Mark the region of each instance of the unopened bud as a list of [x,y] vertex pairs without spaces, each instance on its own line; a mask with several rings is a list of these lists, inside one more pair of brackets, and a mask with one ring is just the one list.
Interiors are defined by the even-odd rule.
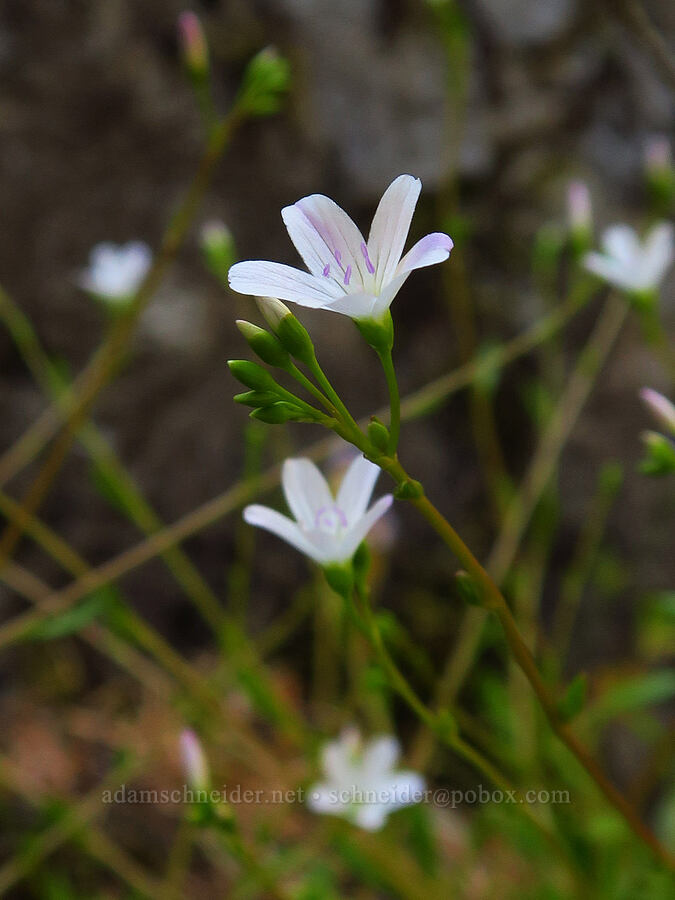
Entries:
[[284,401],[280,401],[267,406],[253,410],[250,414],[251,418],[266,424],[283,424],[289,421],[297,421],[308,420],[310,417],[307,412],[288,402]]
[[195,80],[203,81],[207,77],[209,66],[209,55],[208,46],[201,21],[193,11],[186,11],[179,16],[178,23],[179,38],[182,58],[188,73]]
[[656,391],[650,388],[643,388],[640,392],[640,397],[654,417],[665,429],[675,435],[675,406],[668,398]]
[[219,281],[226,282],[229,269],[236,260],[236,250],[233,237],[229,230],[222,221],[212,220],[203,225],[200,235],[200,242],[205,262],[208,268]]
[[389,448],[390,434],[386,426],[373,416],[368,426],[367,433],[370,441],[376,449],[383,453],[387,453]]
[[645,176],[649,193],[656,213],[666,216],[670,214],[675,197],[675,169],[673,162],[670,141],[664,136],[659,135],[650,137],[645,146],[644,160],[645,166]]
[[208,790],[210,783],[210,776],[208,764],[200,740],[192,729],[184,729],[180,736],[180,748],[183,767],[186,779],[190,787],[195,791]]
[[675,472],[675,445],[671,439],[652,431],[643,433],[642,437],[647,453],[640,465],[640,471],[644,474],[651,476],[662,476]]
[[578,180],[574,180],[569,183],[567,191],[567,209],[570,243],[575,254],[579,256],[590,248],[592,241],[592,207],[589,189],[585,182]]
[[236,403],[256,408],[263,408],[279,401],[279,395],[269,392],[251,390],[249,391],[237,394],[233,398]]
[[257,390],[265,392],[276,392],[278,389],[278,385],[272,376],[258,364],[248,360],[230,360],[227,364],[234,377],[246,386],[253,390]]
[[274,48],[268,47],[258,53],[249,63],[245,70],[237,104],[241,110],[250,114],[260,116],[267,115],[277,112],[280,107],[283,95],[287,91],[290,81],[290,71],[288,63]]
[[294,358],[308,365],[312,364],[315,360],[315,350],[308,332],[300,322],[282,302],[273,298],[259,298],[258,303],[263,315],[281,344],[290,354]]
[[249,322],[242,320],[236,320],[237,326],[252,350],[267,364],[278,368],[287,369],[291,363],[289,354],[276,337],[263,329]]

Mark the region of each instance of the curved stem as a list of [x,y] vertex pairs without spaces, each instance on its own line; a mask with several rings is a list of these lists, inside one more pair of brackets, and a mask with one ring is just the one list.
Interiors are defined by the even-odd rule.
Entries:
[[358,425],[323,371],[315,357],[309,368],[321,388],[325,393],[335,410],[353,435],[346,439],[358,444],[363,437]]
[[389,454],[393,456],[396,452],[398,445],[400,433],[401,414],[400,407],[400,397],[398,385],[394,367],[391,348],[387,350],[378,351],[378,355],[381,361],[387,383],[390,400],[390,431]]
[[[496,615],[500,622],[507,642],[516,662],[530,683],[553,730],[581,764],[608,800],[622,816],[637,836],[649,846],[657,858],[670,867],[675,867],[675,861],[648,827],[643,823],[634,809],[606,776],[600,767],[566,724],[559,717],[555,700],[540,675],[533,657],[521,635],[511,612],[499,588],[448,521],[425,495],[410,501],[440,536],[475,582],[481,593],[484,607]],[[411,481],[410,477],[396,459],[383,460],[382,467],[400,484]]]

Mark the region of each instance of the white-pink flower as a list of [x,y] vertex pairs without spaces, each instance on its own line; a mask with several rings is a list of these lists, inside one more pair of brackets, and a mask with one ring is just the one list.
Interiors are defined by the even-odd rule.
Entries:
[[324,781],[311,786],[308,791],[308,806],[316,813],[334,815],[346,818],[365,830],[374,831],[383,827],[389,814],[399,808],[420,802],[424,799],[425,781],[421,775],[413,771],[395,769],[400,755],[400,745],[393,736],[382,736],[364,743],[357,729],[349,728],[343,731],[338,740],[326,744],[321,752]]
[[321,194],[311,195],[282,210],[282,217],[292,241],[310,272],[274,262],[248,261],[235,264],[229,271],[229,287],[240,293],[278,298],[307,307],[328,309],[358,319],[381,319],[412,270],[446,261],[453,246],[452,238],[442,233],[432,233],[421,239],[402,257],[412,218],[421,188],[420,180],[410,175],[400,175],[387,189],[381,199],[374,217],[367,242],[354,222],[333,200]]
[[246,506],[243,514],[246,522],[274,533],[322,566],[345,563],[350,560],[372,527],[390,507],[393,499],[391,494],[383,496],[367,509],[380,468],[359,455],[349,466],[335,498],[319,469],[308,458],[286,459],[282,471],[282,486],[287,503],[294,516],[293,520],[273,509],[257,504]]
[[122,245],[118,245],[108,242],[99,243],[90,252],[88,268],[79,274],[79,284],[85,291],[110,301],[125,301],[134,295],[142,283],[152,264],[152,252],[144,242],[132,241]]
[[622,224],[614,225],[607,229],[603,235],[602,242],[603,253],[591,252],[584,257],[584,266],[600,278],[617,287],[632,293],[652,292],[658,288],[674,258],[674,235],[672,223],[661,222],[654,225],[642,241],[630,226]]

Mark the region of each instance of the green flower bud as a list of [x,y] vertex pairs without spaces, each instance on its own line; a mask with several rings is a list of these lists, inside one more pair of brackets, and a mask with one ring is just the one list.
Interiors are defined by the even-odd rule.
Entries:
[[587,691],[587,676],[583,673],[579,673],[569,684],[564,694],[559,700],[557,704],[557,710],[559,718],[564,722],[568,722],[579,714],[583,708],[585,702]]
[[271,392],[265,392],[252,390],[235,395],[233,399],[237,403],[256,408],[268,406],[279,401],[279,395]]
[[279,387],[272,376],[258,364],[248,360],[231,360],[227,362],[230,370],[236,379],[249,388],[265,392],[276,392]]
[[668,438],[655,432],[650,431],[643,434],[643,440],[645,444],[647,453],[640,465],[640,470],[643,474],[651,476],[662,476],[675,472],[675,444]]
[[394,340],[394,335],[393,320],[388,309],[380,320],[371,319],[354,319],[355,324],[367,343],[378,352],[389,352],[393,346]]
[[221,282],[227,282],[227,273],[236,260],[236,249],[232,235],[228,228],[220,221],[211,221],[204,224],[201,230],[200,241],[205,263],[210,272]]
[[238,109],[251,115],[262,116],[272,114],[279,110],[283,97],[290,84],[290,68],[288,63],[273,47],[268,47],[258,53],[249,63],[245,70],[237,102]]
[[279,401],[263,408],[259,408],[254,410],[250,413],[250,417],[266,424],[282,424],[289,421],[299,421],[308,418],[307,413],[291,403],[284,401]]
[[259,298],[258,304],[267,322],[279,341],[292,357],[308,365],[312,364],[315,359],[315,350],[308,332],[300,322],[282,302],[274,298]]
[[476,583],[466,571],[461,570],[456,573],[454,580],[454,586],[461,599],[470,605],[479,606],[483,606],[480,591]]
[[290,356],[276,337],[263,329],[249,322],[242,320],[236,320],[237,326],[251,348],[263,361],[269,365],[283,369],[287,369],[290,364]]
[[390,436],[389,431],[384,424],[379,421],[376,417],[372,417],[367,430],[368,437],[370,441],[376,449],[383,453],[387,453],[388,451]]

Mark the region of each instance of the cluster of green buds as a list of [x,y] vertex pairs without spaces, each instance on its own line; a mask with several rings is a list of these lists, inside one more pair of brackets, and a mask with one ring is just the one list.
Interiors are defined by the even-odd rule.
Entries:
[[[286,373],[308,389],[313,389],[311,383],[296,366],[294,359],[310,366],[316,363],[314,347],[306,329],[282,302],[271,298],[265,298],[258,302],[271,331],[247,321],[238,320],[236,324],[252,350],[263,363]],[[330,417],[279,384],[270,372],[257,363],[247,360],[230,360],[228,364],[232,374],[249,390],[234,396],[235,402],[252,407],[251,417],[268,424],[281,424],[289,421],[314,422],[331,425]]]
[[[235,111],[242,116],[266,116],[278,112],[290,84],[290,68],[287,60],[280,56],[274,48],[267,47],[255,55],[245,68],[235,103]],[[210,127],[219,119],[212,91],[210,52],[205,30],[198,16],[193,11],[186,11],[178,17],[178,37],[180,57],[186,74],[195,94],[205,121]]]

